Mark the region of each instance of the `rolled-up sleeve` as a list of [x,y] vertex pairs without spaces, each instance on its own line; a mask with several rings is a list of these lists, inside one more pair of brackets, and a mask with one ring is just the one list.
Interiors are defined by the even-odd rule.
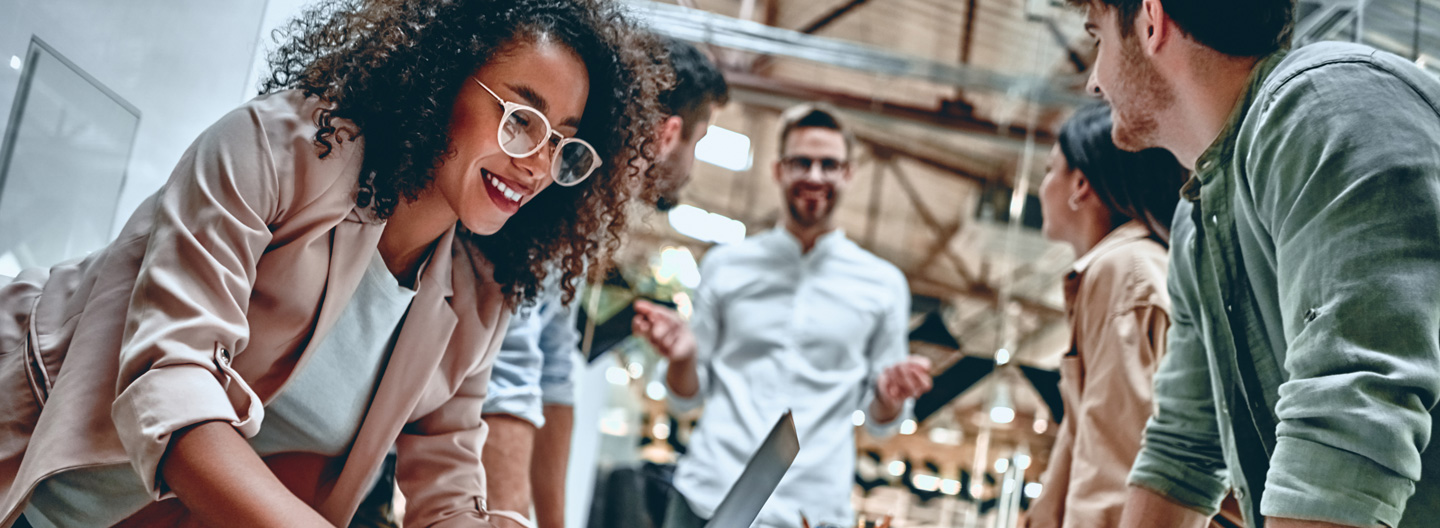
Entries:
[[1172,229],[1172,251],[1167,282],[1172,304],[1165,353],[1160,360],[1154,381],[1155,412],[1147,421],[1142,444],[1128,479],[1130,485],[1148,489],[1188,508],[1210,515],[1216,513],[1228,487],[1206,348],[1197,327],[1196,314],[1198,289],[1191,250],[1196,232],[1190,216],[1191,204],[1183,202],[1177,210]]
[[540,379],[541,397],[543,405],[554,405],[573,406],[575,402],[575,384],[573,378],[573,371],[575,359],[579,352],[580,335],[576,328],[577,314],[571,305],[562,304],[557,301],[555,312],[547,323],[540,336],[540,348],[544,356]]
[[549,311],[555,308],[554,302],[548,293],[542,293],[541,304],[514,312],[505,331],[504,338],[491,374],[487,397],[483,406],[483,414],[505,414],[525,420],[539,428],[544,426],[542,407],[541,377],[546,355],[540,348],[540,337],[536,334],[543,330],[543,322]]
[[1254,133],[1251,160],[1257,214],[1274,238],[1280,305],[1288,347],[1283,366],[1289,378],[1278,388],[1276,443],[1261,505],[1263,515],[1362,526],[1397,525],[1421,472],[1421,454],[1430,442],[1431,415],[1440,387],[1440,237],[1440,114],[1434,88],[1421,88],[1378,63],[1358,60],[1326,65],[1298,74],[1275,90],[1255,130],[1277,133]]
[[230,355],[244,349],[248,338],[247,309],[257,265],[272,236],[268,228],[281,206],[282,187],[265,127],[275,125],[252,107],[243,107],[227,115],[200,136],[185,153],[155,203],[154,222],[145,256],[133,291],[120,354],[120,373],[111,417],[134,467],[155,498],[169,494],[157,471],[173,432],[187,426],[208,421],[226,421],[247,436],[257,433],[262,411],[256,398],[232,405],[224,385],[238,383],[247,395],[251,393],[229,368]]

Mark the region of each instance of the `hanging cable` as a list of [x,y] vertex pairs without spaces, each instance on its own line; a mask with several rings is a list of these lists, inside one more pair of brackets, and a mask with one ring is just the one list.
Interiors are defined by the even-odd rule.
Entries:
[[1414,27],[1414,31],[1412,47],[1412,55],[1411,60],[1419,61],[1421,53],[1421,17],[1423,0],[1416,0],[1415,4]]

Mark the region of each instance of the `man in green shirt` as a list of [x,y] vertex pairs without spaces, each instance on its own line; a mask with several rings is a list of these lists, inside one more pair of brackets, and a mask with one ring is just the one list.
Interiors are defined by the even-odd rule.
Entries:
[[1294,0],[1069,0],[1088,9],[1087,27],[1100,46],[1089,89],[1112,102],[1116,143],[1126,149],[1165,147],[1194,172],[1174,221],[1169,285],[1174,306],[1166,356],[1155,379],[1156,407],[1130,478],[1132,488],[1122,527],[1202,527],[1227,491],[1234,490],[1250,527],[1440,527],[1440,448],[1430,449],[1440,385],[1440,82],[1402,58],[1352,43],[1322,43],[1288,52]]

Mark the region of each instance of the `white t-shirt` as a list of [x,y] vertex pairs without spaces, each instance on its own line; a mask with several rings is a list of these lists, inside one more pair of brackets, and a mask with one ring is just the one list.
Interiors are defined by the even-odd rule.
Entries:
[[[334,325],[278,396],[266,405],[262,429],[249,443],[261,457],[286,452],[305,452],[337,457],[347,452],[364,419],[415,291],[401,286],[376,252],[353,296]],[[113,526],[151,503],[146,488],[129,463],[79,469],[56,475],[40,482],[23,514],[34,528],[66,528]]]

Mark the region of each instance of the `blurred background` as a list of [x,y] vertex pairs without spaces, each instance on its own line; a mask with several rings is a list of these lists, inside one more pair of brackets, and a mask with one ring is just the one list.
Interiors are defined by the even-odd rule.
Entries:
[[[709,248],[769,229],[779,220],[781,199],[772,181],[779,110],[803,101],[828,101],[841,109],[860,139],[855,179],[837,217],[850,238],[904,270],[912,291],[911,352],[931,359],[937,388],[917,403],[916,414],[892,439],[875,441],[858,428],[853,504],[864,520],[890,516],[894,527],[1009,527],[1036,495],[1061,411],[1055,369],[1069,341],[1059,281],[1073,259],[1068,248],[1041,238],[1037,190],[1058,127],[1085,98],[1081,89],[1094,59],[1093,42],[1082,32],[1082,14],[1049,0],[638,0],[632,6],[658,32],[699,44],[724,69],[732,102],[715,116],[681,207],[638,222],[607,281],[584,289],[584,351],[593,360],[581,362],[566,516],[572,528],[604,525],[633,475],[673,462],[702,414],[671,415],[656,354],[629,335],[628,305],[638,296],[668,301],[685,313],[699,278],[697,263]],[[306,1],[0,0],[0,157],[0,275],[84,255],[110,240],[141,200],[161,185],[188,144],[218,117],[256,94],[274,29],[300,12]],[[1296,44],[1322,40],[1356,40],[1401,55],[1440,76],[1440,0],[1301,0]]]

